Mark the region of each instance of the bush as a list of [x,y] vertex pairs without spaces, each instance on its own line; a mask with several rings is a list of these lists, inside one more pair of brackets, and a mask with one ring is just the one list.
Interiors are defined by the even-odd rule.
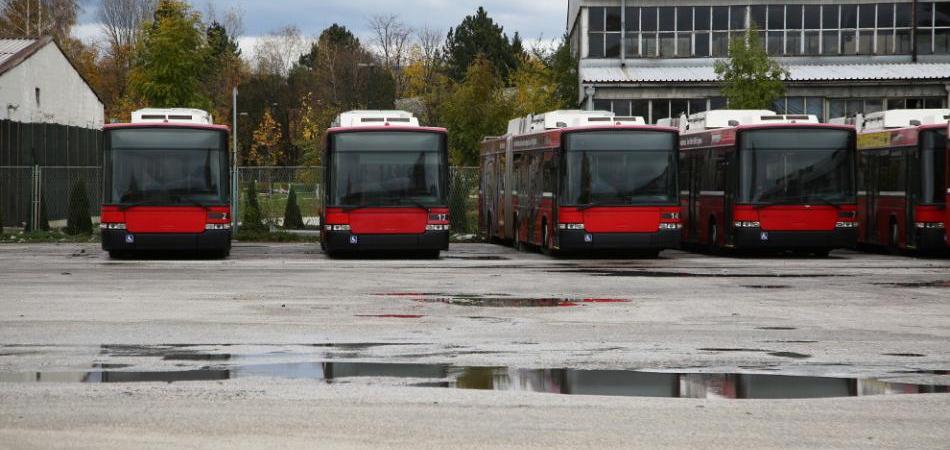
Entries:
[[252,233],[266,233],[270,230],[264,223],[256,190],[256,182],[252,182],[247,191],[247,200],[240,229]]
[[27,232],[35,232],[40,231],[49,232],[50,228],[46,204],[45,195],[40,195],[40,214],[38,227],[33,221],[33,215],[31,211],[29,220],[26,229]]
[[304,228],[305,226],[299,205],[298,204],[294,186],[291,186],[286,205],[284,215],[284,220],[283,225],[285,229],[290,229],[299,230]]
[[63,232],[69,235],[88,235],[92,234],[93,230],[91,217],[89,211],[89,200],[85,184],[82,180],[78,180],[74,186],[71,192],[69,200],[69,208],[67,220],[67,225]]

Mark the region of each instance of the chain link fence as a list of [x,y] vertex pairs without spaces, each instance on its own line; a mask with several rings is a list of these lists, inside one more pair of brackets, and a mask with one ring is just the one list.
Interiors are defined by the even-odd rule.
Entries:
[[70,209],[70,200],[79,187],[85,190],[86,199],[80,207],[86,209],[96,223],[101,203],[102,167],[90,166],[0,166],[0,215],[2,226],[13,227],[23,227],[42,216],[49,221],[51,228],[65,228]]
[[[318,229],[320,225],[318,215],[323,205],[323,183],[324,171],[323,167],[243,167],[238,170],[239,176],[238,184],[240,188],[239,213],[242,220],[249,203],[248,193],[252,183],[257,193],[257,199],[264,222],[271,227],[279,228],[283,226],[284,217],[290,191],[293,187],[306,228]],[[450,191],[448,196],[453,233],[461,235],[474,235],[477,229],[477,214],[479,175],[478,168],[454,168],[450,169]]]

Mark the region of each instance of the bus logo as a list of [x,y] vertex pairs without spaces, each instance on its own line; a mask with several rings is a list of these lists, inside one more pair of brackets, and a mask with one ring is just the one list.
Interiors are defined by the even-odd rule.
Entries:
[[760,235],[760,239],[763,241],[768,241],[769,239],[769,234],[766,232],[762,232]]
[[135,240],[134,237],[135,236],[131,234],[127,234],[125,237],[125,242],[128,244],[133,244]]
[[349,238],[349,243],[353,245],[359,244],[358,243],[358,236],[354,235],[351,235]]
[[591,243],[593,239],[593,236],[590,234],[585,234],[584,239],[585,242],[587,243]]

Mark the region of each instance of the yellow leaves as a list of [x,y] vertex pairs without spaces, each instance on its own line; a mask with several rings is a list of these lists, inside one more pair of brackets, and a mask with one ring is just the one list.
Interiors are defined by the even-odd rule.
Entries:
[[249,164],[260,166],[270,166],[277,165],[284,156],[281,145],[281,141],[283,137],[281,129],[273,117],[270,110],[266,109],[258,128],[254,131],[252,144],[246,159]]

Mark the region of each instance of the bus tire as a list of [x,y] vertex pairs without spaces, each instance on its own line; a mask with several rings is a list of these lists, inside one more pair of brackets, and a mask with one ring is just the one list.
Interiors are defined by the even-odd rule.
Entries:
[[541,231],[541,244],[540,249],[542,254],[549,256],[553,256],[553,252],[550,246],[549,239],[549,234],[547,220],[546,218],[542,220]]
[[495,238],[493,234],[493,229],[492,214],[488,213],[486,217],[486,223],[485,240],[489,243],[495,243]]

